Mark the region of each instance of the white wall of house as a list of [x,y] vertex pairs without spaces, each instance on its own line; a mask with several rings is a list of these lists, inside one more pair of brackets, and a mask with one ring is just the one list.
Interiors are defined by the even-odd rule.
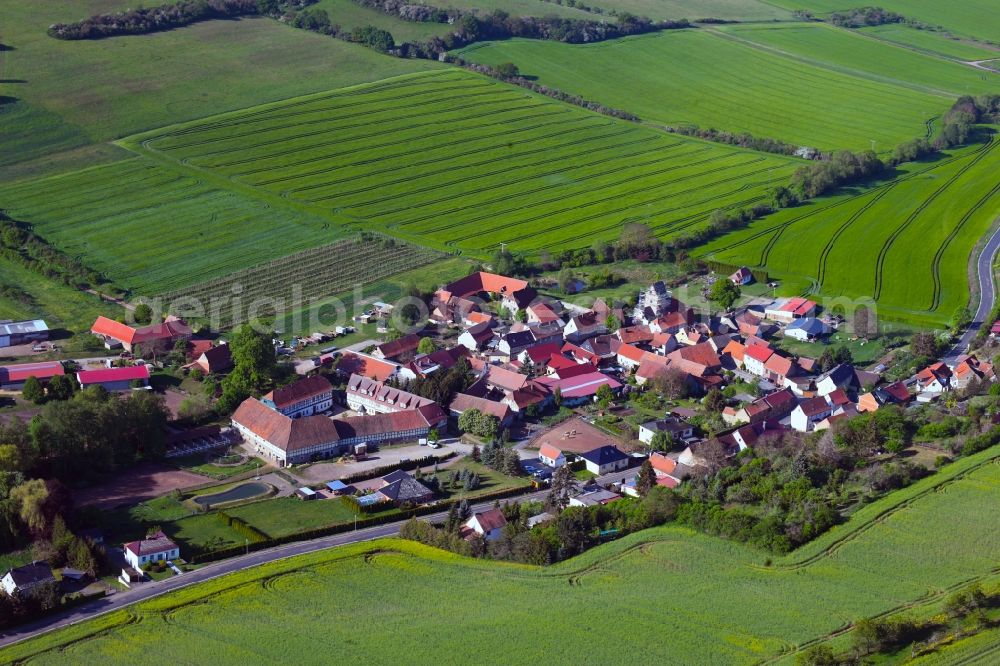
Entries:
[[179,549],[175,548],[154,553],[138,555],[127,548],[124,548],[124,555],[127,562],[135,569],[141,569],[141,567],[152,562],[171,560],[179,557]]

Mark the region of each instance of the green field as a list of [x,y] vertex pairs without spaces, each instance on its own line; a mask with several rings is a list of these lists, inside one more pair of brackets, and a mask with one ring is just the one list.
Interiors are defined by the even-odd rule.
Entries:
[[585,3],[607,10],[615,10],[648,17],[659,20],[686,18],[690,20],[713,18],[747,21],[791,20],[791,12],[764,0],[592,0]]
[[129,5],[121,0],[51,0],[44,3],[0,2],[0,42],[12,50],[0,50],[0,95],[19,100],[14,105],[0,105],[0,165],[28,160],[56,151],[110,139],[172,123],[288,97],[441,66],[429,61],[394,59],[364,47],[285,26],[268,18],[202,22],[186,28],[140,36],[84,41],[64,41],[47,37],[46,30],[53,22],[78,20],[93,14],[124,9]]
[[[461,57],[488,64],[514,62],[524,74],[538,77],[538,81],[608,105],[629,110],[648,122],[675,125],[690,124],[752,134],[825,149],[869,149],[873,139],[882,151],[927,132],[927,121],[941,114],[954,100],[952,93],[937,95],[819,65],[729,39],[714,31],[701,29],[671,31],[588,45],[572,45],[548,41],[516,40],[476,44],[457,52]],[[958,76],[964,71],[956,64]]]
[[573,7],[543,0],[435,0],[434,5],[442,8],[451,7],[459,9],[475,11],[482,14],[500,10],[515,16],[531,16],[540,17],[557,16],[582,20],[595,20],[595,14]]
[[924,30],[920,30],[897,24],[890,24],[859,29],[859,33],[930,53],[964,61],[972,61],[1000,57],[1000,50],[991,49],[977,43],[953,39],[939,33]]
[[993,136],[986,142],[954,152],[934,162],[909,164],[893,178],[873,186],[779,212],[707,245],[698,252],[721,261],[766,267],[772,275],[808,286],[824,297],[871,297],[878,302],[880,314],[927,324],[947,323],[957,308],[968,304],[967,269],[972,246],[987,232],[1000,211],[1000,187],[994,175],[1000,166],[1000,142]]
[[[648,530],[545,569],[469,560],[411,543],[386,540],[334,549],[257,567],[178,592],[8,648],[0,657],[12,661],[30,657],[33,664],[97,661],[109,657],[137,665],[163,661],[228,663],[315,661],[318,653],[345,661],[428,663],[621,663],[623,647],[651,662],[695,664],[752,663],[783,655],[790,664],[798,645],[832,636],[859,618],[937,602],[952,590],[978,580],[995,581],[1000,534],[995,528],[995,507],[1000,498],[1000,466],[989,460],[1000,453],[995,449],[956,463],[938,474],[861,509],[852,519],[796,552],[765,565],[763,553],[677,527]],[[489,631],[490,647],[472,647],[469,636]],[[622,640],[594,640],[594,636],[620,636]]]
[[[957,35],[973,37],[985,41],[1000,42],[1000,15],[997,11],[995,0],[962,0],[958,1],[926,0],[880,0],[874,5],[902,14],[905,18],[917,20],[935,26],[940,26]],[[865,3],[853,3],[842,0],[770,0],[772,4],[792,10],[805,9],[821,15],[857,7],[866,6]]]
[[474,75],[453,71],[400,78],[374,85],[323,94],[169,128],[130,139],[129,144],[183,168],[194,168],[299,205],[361,229],[380,230],[425,244],[485,255],[504,242],[514,249],[532,252],[569,246],[589,246],[596,238],[615,238],[623,221],[645,220],[664,236],[698,226],[716,209],[761,201],[767,188],[787,179],[794,165],[791,160],[742,151],[668,135],[584,111]]
[[192,284],[338,238],[341,231],[322,218],[290,207],[274,208],[268,201],[210,185],[195,174],[172,170],[140,157],[48,178],[0,186],[0,197],[12,218],[33,224],[40,235],[71,255],[82,255],[86,264],[109,275],[116,284],[148,295],[177,287]]
[[347,31],[370,25],[389,31],[398,45],[404,42],[424,42],[435,36],[443,36],[453,29],[448,24],[408,21],[392,16],[380,11],[362,6],[351,0],[321,0],[310,7],[326,11],[332,23]]
[[[774,26],[726,26],[721,29],[725,34],[748,43],[789,55],[806,62],[875,81],[909,88],[937,96],[943,95],[953,99],[964,94],[1000,93],[1000,73],[991,73],[866,37],[848,30],[834,28],[821,24],[782,24]],[[932,112],[931,108],[922,108],[925,113]]]

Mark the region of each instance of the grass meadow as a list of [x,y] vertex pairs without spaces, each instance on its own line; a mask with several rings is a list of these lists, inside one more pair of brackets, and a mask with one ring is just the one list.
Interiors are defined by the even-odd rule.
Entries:
[[[820,24],[782,24],[778,25],[726,26],[719,29],[726,35],[766,49],[773,49],[810,63],[838,70],[858,77],[916,90],[938,96],[944,95],[953,100],[963,94],[996,93],[1000,88],[1000,73],[991,73],[937,57],[921,53],[884,41],[869,38],[864,34]],[[932,108],[922,107],[922,112],[927,115],[933,112]]]
[[501,243],[528,252],[590,245],[594,240],[616,238],[624,221],[645,220],[663,237],[702,225],[714,209],[749,205],[764,199],[767,188],[786,181],[796,161],[673,136],[587,112],[475,75],[455,71],[402,77],[377,84],[326,93],[168,128],[130,138],[127,144],[147,154],[246,187],[362,229],[377,230],[442,249],[486,256]]
[[989,230],[1000,211],[1000,187],[993,175],[1000,166],[1000,142],[991,134],[978,144],[955,151],[935,161],[905,165],[891,178],[868,187],[854,188],[838,196],[826,197],[792,209],[786,209],[714,241],[698,250],[706,257],[722,261],[766,267],[771,275],[803,285],[824,297],[871,297],[878,303],[880,314],[921,324],[936,325],[949,321],[956,309],[968,303],[967,269],[972,248]]
[[1000,57],[1000,50],[977,43],[948,37],[940,33],[917,29],[897,24],[888,24],[863,28],[857,31],[858,33],[929,53],[963,61],[969,61]]
[[43,3],[0,2],[0,41],[8,50],[0,49],[0,94],[18,101],[0,106],[0,165],[31,160],[52,153],[206,115],[399,74],[441,67],[435,62],[390,58],[361,46],[296,29],[265,18],[205,22],[167,32],[99,40],[63,41],[46,36],[47,26],[60,21],[73,21],[98,13],[123,10],[130,5],[122,0],[49,0]]
[[[933,26],[939,26],[954,34],[986,41],[1000,42],[1000,17],[994,0],[961,0],[961,2],[943,2],[939,0],[879,0],[877,6],[902,14],[907,18],[924,22]],[[849,9],[854,6],[841,0],[770,0],[771,4],[791,10],[802,9],[811,11],[820,16],[834,12]]]
[[614,9],[659,20],[686,18],[690,20],[716,18],[728,20],[749,21],[787,20],[791,18],[791,12],[765,0],[617,0],[613,2],[602,0],[585,3],[606,9]]
[[[760,662],[784,655],[790,663],[799,645],[833,636],[857,619],[937,602],[957,586],[997,579],[994,554],[1000,546],[993,507],[1000,498],[1000,466],[993,461],[1000,452],[996,448],[946,467],[942,472],[874,503],[805,548],[769,563],[761,552],[674,526],[644,531],[548,568],[468,560],[413,543],[389,540],[353,545],[274,562],[171,594],[7,648],[0,658],[40,664],[91,661],[110,658],[135,664],[160,663],[165,659],[219,663],[278,662],[324,663],[331,658],[378,663],[403,660],[410,663],[619,663],[627,650],[659,663],[711,664]],[[468,638],[485,632],[491,637],[487,643]],[[620,636],[621,640],[595,640],[594,636]]]
[[[538,81],[614,107],[627,109],[647,122],[672,125],[694,125],[751,134],[826,149],[870,149],[873,139],[882,152],[927,132],[927,123],[948,108],[956,96],[950,93],[935,94],[784,55],[735,40],[717,31],[702,29],[670,31],[587,45],[518,39],[479,43],[456,52],[466,59],[487,64],[514,62],[524,74],[537,77]],[[965,74],[961,66],[954,65],[959,76]],[[901,52],[915,58],[920,54]]]

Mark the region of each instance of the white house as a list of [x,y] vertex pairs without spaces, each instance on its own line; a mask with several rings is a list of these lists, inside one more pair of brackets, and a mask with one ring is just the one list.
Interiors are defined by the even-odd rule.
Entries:
[[585,462],[586,469],[592,473],[598,475],[602,475],[616,471],[625,470],[628,466],[628,456],[612,445],[606,445],[581,454],[581,457]]
[[135,569],[140,569],[151,562],[171,560],[179,557],[179,547],[161,531],[153,534],[142,540],[126,543],[123,550],[126,561]]
[[830,327],[817,318],[813,317],[804,317],[794,320],[785,327],[782,335],[801,341],[813,341],[823,336],[829,335],[831,331]]
[[744,368],[747,372],[760,377],[766,376],[767,372],[765,365],[768,360],[773,354],[773,350],[765,346],[754,344],[746,345],[743,356]]
[[0,580],[5,592],[9,595],[22,594],[30,594],[39,587],[47,583],[56,582],[51,569],[47,563],[40,561],[34,561],[32,563],[11,569]]
[[270,408],[292,418],[298,418],[322,412],[331,408],[333,402],[332,387],[328,380],[319,374],[305,378],[300,379],[286,386],[275,389],[262,397],[261,402]]
[[639,441],[645,444],[651,444],[653,438],[658,431],[667,431],[675,441],[680,441],[693,437],[693,427],[689,424],[673,417],[662,420],[653,421],[642,424],[639,429]]
[[790,422],[793,429],[800,432],[807,432],[814,429],[815,424],[830,416],[834,412],[834,407],[824,397],[815,397],[801,401],[791,413]]
[[484,512],[475,513],[463,526],[467,529],[463,530],[465,538],[469,538],[474,534],[481,536],[487,541],[492,541],[498,539],[501,535],[502,528],[506,526],[507,522],[501,510],[495,508]]
[[539,454],[539,460],[544,464],[550,467],[557,468],[566,464],[566,458],[563,452],[549,443],[544,443],[540,449]]

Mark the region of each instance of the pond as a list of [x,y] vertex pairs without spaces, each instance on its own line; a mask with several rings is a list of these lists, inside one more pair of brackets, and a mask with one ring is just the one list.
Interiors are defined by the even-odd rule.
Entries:
[[222,492],[200,496],[193,498],[196,503],[203,506],[207,506],[254,498],[268,493],[270,489],[269,484],[258,482],[250,482],[234,487]]

